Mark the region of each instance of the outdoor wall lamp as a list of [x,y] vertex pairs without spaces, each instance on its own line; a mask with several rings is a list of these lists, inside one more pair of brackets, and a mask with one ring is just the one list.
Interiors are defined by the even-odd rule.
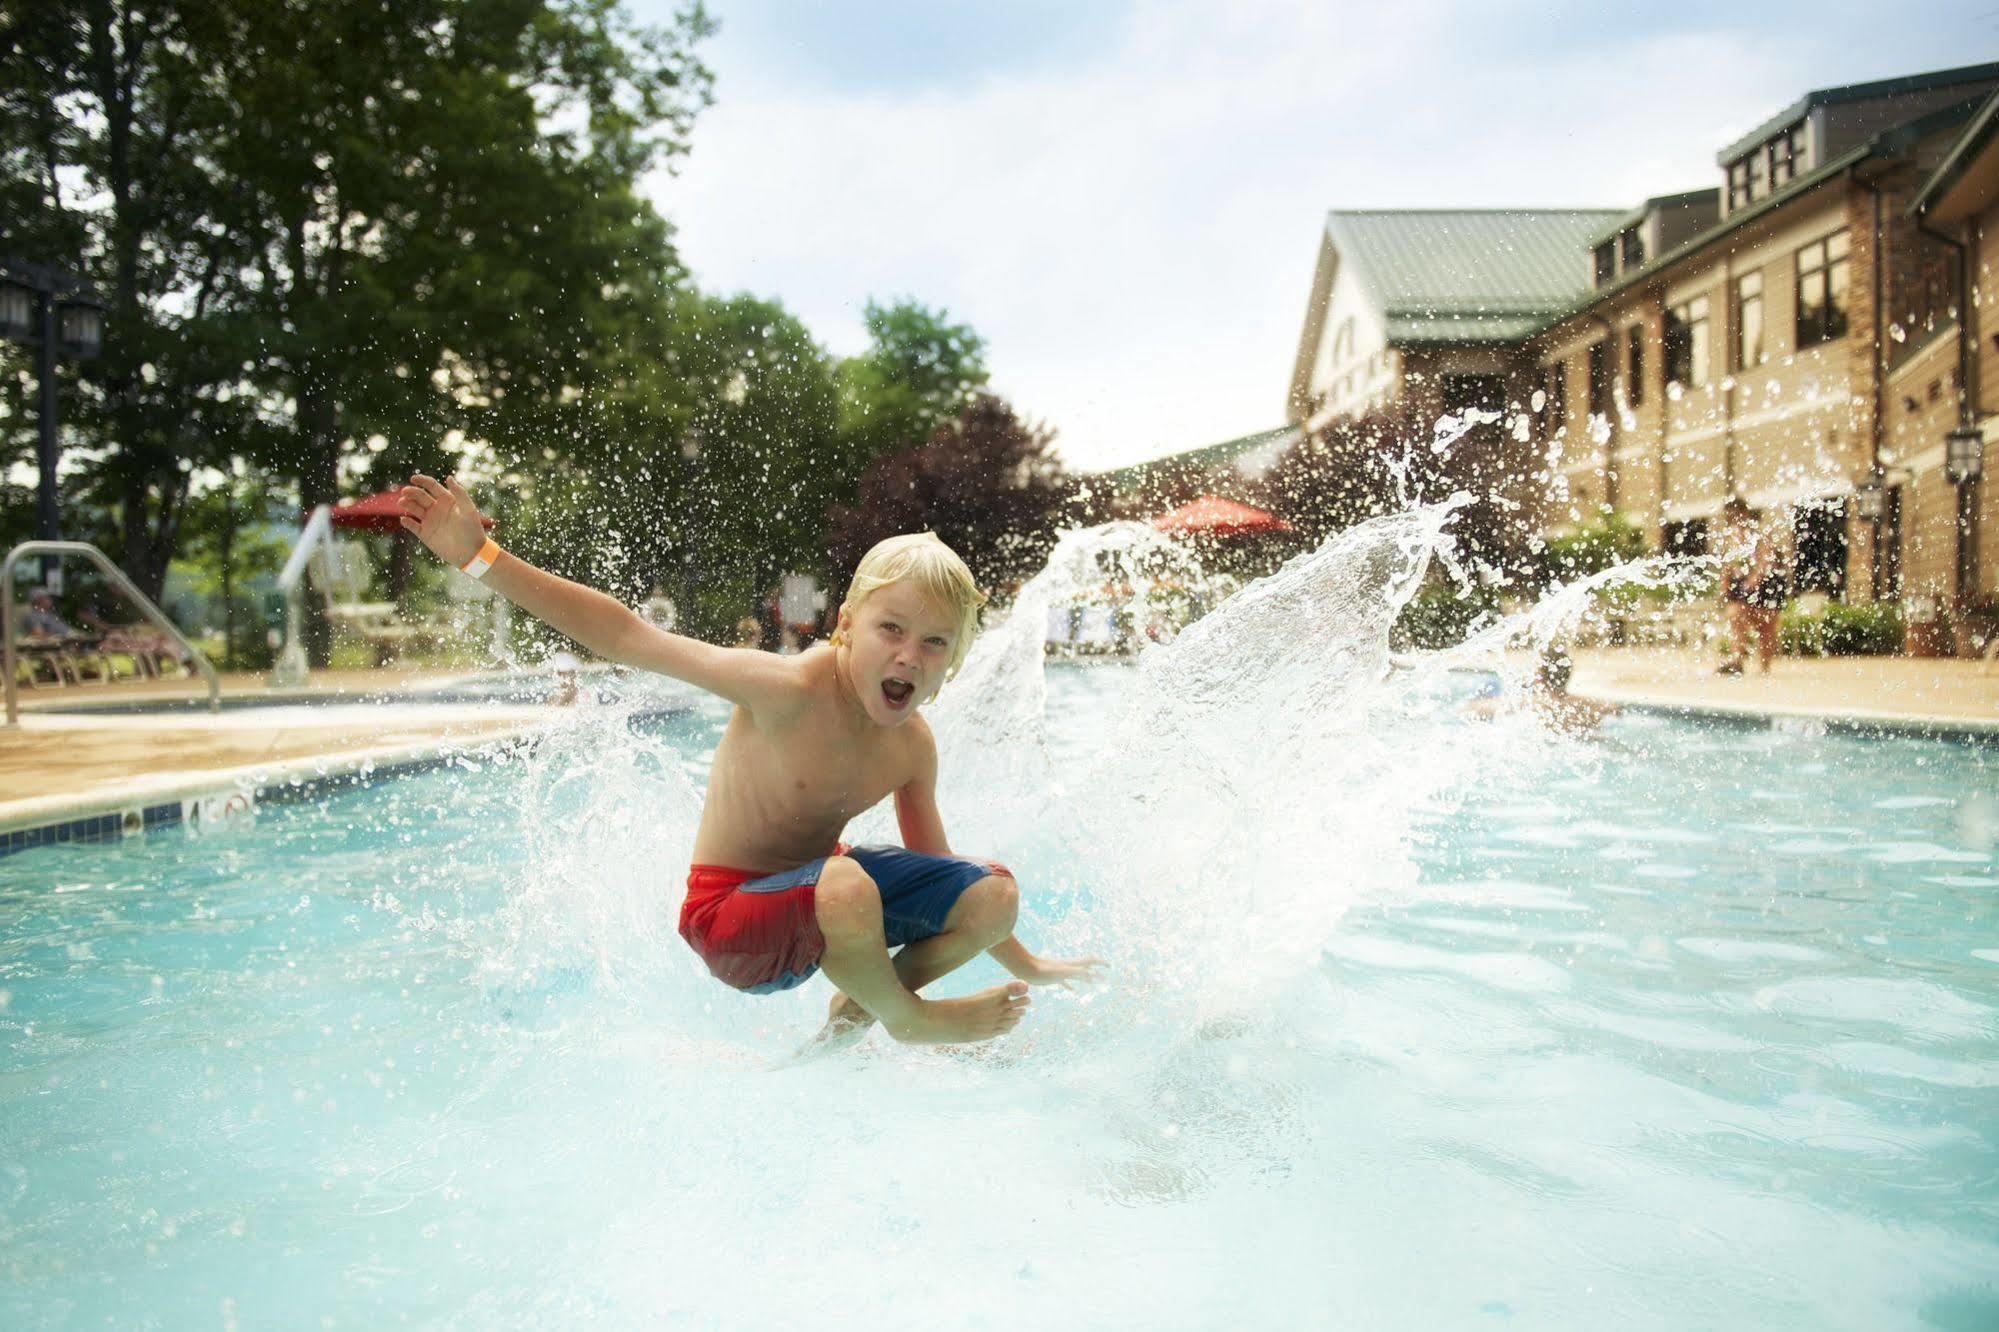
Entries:
[[1880,520],[1885,510],[1885,488],[1878,470],[1855,488],[1853,497],[1855,515],[1863,521],[1873,523]]
[[1981,476],[1984,444],[1982,432],[1974,426],[1960,425],[1946,435],[1945,473],[1950,482],[1961,485],[1976,480]]

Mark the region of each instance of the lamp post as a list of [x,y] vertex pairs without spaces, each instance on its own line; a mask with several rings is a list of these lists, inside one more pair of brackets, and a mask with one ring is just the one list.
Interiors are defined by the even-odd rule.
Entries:
[[1978,521],[1977,486],[1982,474],[1984,439],[1980,429],[1967,421],[1950,431],[1945,439],[1945,474],[1957,488],[1957,599],[1960,604],[1978,594]]
[[[679,447],[683,462],[682,591],[679,619],[682,626],[691,626],[696,585],[699,577],[697,548],[694,534],[696,489],[700,456],[705,441],[702,427],[692,424],[683,434]],[[684,628],[682,632],[694,632],[691,628]]]
[[[59,540],[56,362],[59,355],[77,359],[95,358],[102,350],[104,305],[83,280],[52,266],[0,259],[0,338],[37,347],[38,386],[38,539]],[[45,580],[54,557],[44,559]]]
[[1881,519],[1885,510],[1885,488],[1881,469],[1877,465],[1865,480],[1856,487],[1853,494],[1853,505],[1855,516],[1870,525],[1870,584],[1873,599],[1880,600],[1882,584],[1881,539]]
[[1946,434],[1945,470],[1948,478],[1953,484],[1964,485],[1978,480],[1982,473],[1984,439],[1981,431],[1975,426],[1961,425]]

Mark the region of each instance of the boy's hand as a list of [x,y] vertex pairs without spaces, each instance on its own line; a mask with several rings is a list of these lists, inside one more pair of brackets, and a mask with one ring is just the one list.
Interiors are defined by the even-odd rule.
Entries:
[[1017,976],[1031,984],[1044,985],[1058,984],[1073,990],[1076,982],[1091,983],[1099,980],[1106,964],[1103,960],[1093,957],[1065,959],[1035,957]]
[[442,483],[419,472],[398,494],[401,527],[415,533],[427,548],[454,567],[463,567],[484,545],[486,534],[481,515],[468,494],[454,478]]

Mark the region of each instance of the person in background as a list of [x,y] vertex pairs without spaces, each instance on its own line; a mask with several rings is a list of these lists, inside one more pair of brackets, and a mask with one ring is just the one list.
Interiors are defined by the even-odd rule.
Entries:
[[28,607],[17,615],[17,632],[36,639],[53,639],[66,638],[74,634],[75,630],[55,612],[53,593],[46,587],[37,587],[30,595]]
[[1741,675],[1753,646],[1762,672],[1768,674],[1777,651],[1780,612],[1788,597],[1788,581],[1780,565],[1777,549],[1759,515],[1737,496],[1724,504],[1720,576],[1723,607],[1733,654],[1718,667],[1718,674]]
[[1591,734],[1608,717],[1617,713],[1616,705],[1571,696],[1567,690],[1574,665],[1566,651],[1552,644],[1543,653],[1519,694],[1508,699],[1497,692],[1485,693],[1466,702],[1460,714],[1471,720],[1488,721],[1523,710],[1550,729],[1577,738]]
[[559,651],[550,656],[549,663],[556,682],[554,688],[546,701],[548,705],[561,707],[574,706],[583,699],[579,684],[580,660],[574,655],[566,651]]
[[738,648],[755,649],[761,647],[762,633],[758,618],[754,616],[744,616],[737,621],[734,646]]

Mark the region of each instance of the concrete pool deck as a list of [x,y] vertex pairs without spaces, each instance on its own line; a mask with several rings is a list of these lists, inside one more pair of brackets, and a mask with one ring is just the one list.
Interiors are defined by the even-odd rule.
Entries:
[[[206,703],[205,687],[186,680],[29,691],[22,695],[20,726],[0,730],[0,833],[195,799],[225,790],[265,788],[425,760],[522,737],[566,715],[538,705],[434,701],[435,691],[480,677],[462,670],[321,671],[298,689],[272,690],[256,675],[223,676],[224,711],[212,715],[202,705],[155,712],[117,711],[129,704]],[[234,701],[256,701],[257,707],[228,707]]]
[[1699,719],[1770,724],[1817,721],[1843,730],[1999,740],[1999,665],[1974,660],[1895,657],[1777,658],[1769,674],[1718,675],[1713,654],[1685,649],[1606,648],[1575,651],[1572,694],[1629,708]]

